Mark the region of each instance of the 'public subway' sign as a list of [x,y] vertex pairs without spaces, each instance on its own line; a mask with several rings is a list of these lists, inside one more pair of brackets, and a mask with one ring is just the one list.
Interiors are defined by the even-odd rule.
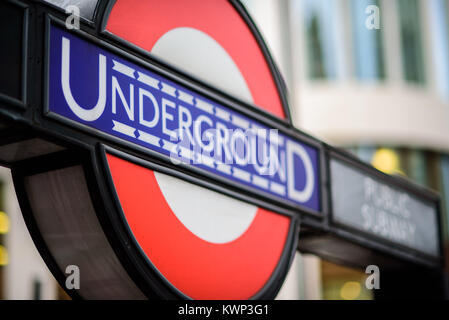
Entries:
[[52,25],[50,34],[48,110],[64,118],[169,157],[173,163],[186,163],[245,188],[265,193],[280,201],[302,206],[313,211],[320,211],[319,155],[316,148],[287,135],[216,102],[162,76],[127,60],[79,37]]
[[336,159],[330,160],[333,215],[333,220],[338,223],[397,244],[422,252],[435,257],[439,256],[439,246],[438,213],[436,203],[417,196],[400,187],[388,184],[375,176],[367,174],[353,166]]

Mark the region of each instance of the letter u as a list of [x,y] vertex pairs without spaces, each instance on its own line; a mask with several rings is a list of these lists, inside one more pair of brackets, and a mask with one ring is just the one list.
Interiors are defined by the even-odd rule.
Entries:
[[62,66],[61,77],[63,94],[71,110],[82,120],[91,122],[97,120],[102,114],[105,108],[106,102],[106,57],[99,53],[99,91],[97,103],[92,109],[83,109],[75,100],[72,94],[70,86],[70,40],[64,37],[62,39]]

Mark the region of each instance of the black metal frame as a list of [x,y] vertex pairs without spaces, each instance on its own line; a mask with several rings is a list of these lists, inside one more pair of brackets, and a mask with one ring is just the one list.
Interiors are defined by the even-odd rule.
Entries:
[[0,93],[0,102],[5,102],[20,108],[25,108],[27,104],[27,97],[28,75],[28,36],[29,14],[29,6],[25,3],[21,1],[17,0],[5,0],[9,3],[17,6],[23,9],[23,22],[22,29],[23,27],[22,36],[22,68],[21,72],[22,80],[20,91],[21,89],[21,99],[19,100],[2,93]]
[[41,234],[37,223],[32,212],[25,187],[25,177],[32,174],[36,174],[49,171],[80,164],[78,156],[75,152],[69,152],[65,151],[59,153],[26,160],[16,164],[11,168],[14,185],[16,193],[24,220],[33,241],[38,251],[53,275],[61,287],[74,299],[78,300],[82,299],[74,289],[69,291],[65,289],[65,282],[66,276],[57,264],[55,259],[48,248]]
[[138,259],[136,251],[128,244],[132,243],[132,236],[124,230],[124,226],[117,223],[112,217],[117,215],[110,204],[115,200],[108,197],[107,187],[102,179],[102,169],[98,166],[94,147],[86,148],[80,145],[71,150],[27,160],[14,164],[11,169],[16,192],[24,219],[34,242],[39,252],[60,285],[72,299],[83,299],[76,290],[68,290],[65,285],[66,276],[57,264],[40,233],[29,202],[24,183],[25,177],[35,174],[78,165],[82,167],[96,216],[107,239],[111,245],[113,251],[130,277],[141,291],[149,298],[163,298],[170,299],[183,297],[175,294],[161,284],[160,277],[155,275],[154,271],[146,269]]

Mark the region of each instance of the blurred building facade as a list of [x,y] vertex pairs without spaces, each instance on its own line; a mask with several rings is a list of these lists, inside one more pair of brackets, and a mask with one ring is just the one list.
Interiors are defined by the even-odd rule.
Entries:
[[[449,205],[449,0],[244,0],[246,5],[263,34],[283,74],[290,92],[290,105],[296,127],[325,141],[351,150],[365,161],[390,174],[398,174],[437,191],[443,196],[444,213]],[[298,255],[291,272],[296,285],[287,282],[278,298],[292,298],[369,299],[373,294],[363,288],[366,276],[363,272],[337,266],[314,257]],[[448,239],[447,228],[449,223],[448,215],[444,214],[446,252]]]
[[11,176],[9,169],[0,167],[0,299],[36,300],[37,299],[58,299],[60,290],[56,281],[46,266],[39,254],[31,238],[22,216],[15,192]]
[[[365,161],[390,174],[399,174],[438,191],[443,197],[444,213],[449,206],[449,0],[242,0],[264,36],[280,68],[289,89],[290,103],[295,126],[327,142],[350,149]],[[8,170],[0,167],[0,299],[56,299],[62,297],[61,291],[34,247],[20,212]],[[323,261],[314,256],[298,254],[278,299],[371,299],[372,293],[364,288],[364,270],[354,270]],[[366,23],[375,12],[375,8],[379,9],[379,29],[368,29]],[[444,215],[445,231],[449,223],[448,216]]]

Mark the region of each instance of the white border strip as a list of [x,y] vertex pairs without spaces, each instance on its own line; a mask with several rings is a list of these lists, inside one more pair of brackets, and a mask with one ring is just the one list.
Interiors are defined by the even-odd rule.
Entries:
[[256,175],[252,175],[253,179],[252,183],[257,186],[266,189],[268,189],[269,185],[269,180],[260,177]]
[[178,89],[178,99],[193,106],[194,104],[194,100],[193,102],[194,97],[191,95],[185,92]]
[[136,129],[132,127],[122,123],[115,120],[112,120],[114,125],[112,129],[113,130],[115,131],[131,137],[135,138],[135,133]]
[[249,126],[249,122],[244,119],[239,117],[235,115],[232,115],[232,123],[235,125],[244,129],[248,129],[250,125]]
[[203,155],[199,153],[197,153],[197,159],[198,163],[205,165],[211,168],[215,169],[214,163],[215,161],[214,159],[208,156]]
[[270,189],[271,191],[283,196],[285,195],[286,191],[286,190],[285,186],[279,184],[274,182],[271,182]]
[[151,134],[138,130],[139,135],[138,140],[142,141],[155,146],[160,147],[160,138]]
[[196,107],[202,110],[211,114],[213,114],[213,105],[210,104],[198,98],[195,98],[196,102]]
[[187,148],[181,146],[179,147],[180,151],[180,156],[184,158],[188,159],[192,161],[194,161],[194,152],[191,150]]
[[152,77],[138,71],[138,78],[137,80],[149,86],[159,90],[159,83],[160,81]]
[[231,175],[231,166],[221,163],[217,163],[217,170],[221,172],[226,174]]
[[171,96],[176,98],[176,88],[167,84],[163,82],[162,83],[162,87],[161,91]]
[[228,122],[230,122],[230,113],[217,107],[215,109],[215,113],[217,117]]
[[167,141],[169,140],[162,139],[163,144],[162,147],[162,148],[172,153],[178,154],[177,151],[177,144]]
[[249,182],[250,182],[251,178],[251,174],[243,170],[233,167],[233,176],[244,181]]
[[134,72],[135,74],[135,70],[134,69],[123,64],[114,60],[113,61],[113,65],[114,63],[113,70],[114,70],[123,74],[131,78],[135,79]]

